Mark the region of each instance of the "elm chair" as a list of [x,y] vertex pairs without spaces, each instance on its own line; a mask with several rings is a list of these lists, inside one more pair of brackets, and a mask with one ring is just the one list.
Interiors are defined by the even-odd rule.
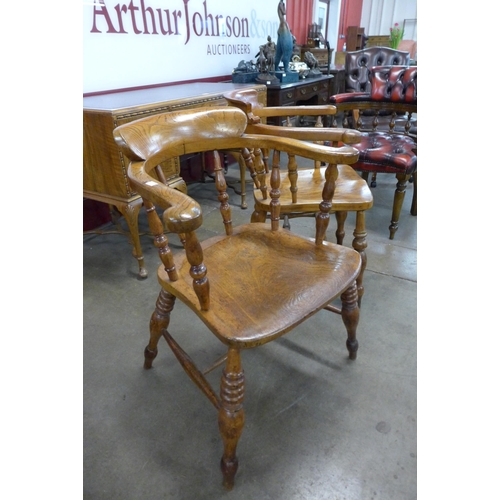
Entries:
[[[341,131],[353,127],[362,133],[361,140],[356,146],[360,153],[359,161],[351,166],[356,170],[360,171],[367,180],[369,173],[388,173],[396,175],[397,182],[389,231],[389,238],[393,240],[399,225],[399,219],[408,181],[413,178],[413,198],[410,213],[417,216],[417,126],[414,116],[417,112],[417,66],[377,66],[369,70],[370,92],[345,93],[332,96],[330,100],[344,116]],[[380,113],[389,116],[388,129],[382,131],[378,128]],[[359,110],[359,116],[355,123],[348,121],[346,113],[355,109]]]
[[[333,118],[337,112],[335,106],[299,106],[265,107],[258,101],[258,92],[254,89],[239,89],[223,94],[229,104],[243,110],[247,116],[247,133],[265,136],[271,135],[336,145],[339,141],[356,146],[361,137],[360,133],[350,130],[340,130],[322,126],[326,117]],[[363,276],[367,262],[366,251],[367,247],[365,221],[365,213],[373,204],[372,194],[366,182],[347,164],[340,164],[338,168],[338,175],[335,194],[332,201],[331,212],[337,219],[336,243],[343,244],[345,234],[345,222],[348,212],[354,212],[356,219],[352,245],[361,255],[363,264],[358,280],[358,296],[360,305],[364,293]],[[284,227],[289,228],[289,219],[300,217],[314,216],[317,209],[317,203],[321,199],[326,167],[316,160],[311,167],[298,168],[295,155],[288,155],[288,170],[281,172],[281,184],[280,213],[284,221]],[[253,192],[254,198],[254,211],[251,218],[252,222],[264,222],[271,214],[272,199],[269,195],[270,174],[262,169],[255,180],[256,186]],[[292,127],[292,117],[309,116],[316,116],[316,127]],[[263,123],[263,118],[278,117],[283,120],[285,126],[270,125]],[[273,162],[280,162],[279,152],[274,151]]]
[[[235,105],[246,112],[251,112],[251,108],[259,109],[260,116],[265,117],[273,117],[278,119],[283,126],[291,127],[295,116],[302,120],[307,120],[314,119],[314,127],[318,128],[323,126],[323,121],[331,123],[333,115],[336,113],[335,107],[330,105],[307,106],[263,107],[259,101],[258,92],[254,89],[246,89],[228,92],[224,94],[227,101],[231,104]],[[230,186],[235,192],[241,196],[241,209],[249,208],[246,201],[246,177],[248,169],[240,151],[228,150],[223,152],[226,156],[228,154],[234,157],[238,163],[240,170],[240,179],[241,191],[237,191],[236,187]],[[269,173],[268,160],[268,153],[265,149],[261,151],[266,173]],[[249,106],[238,104],[242,98],[250,103]],[[227,163],[225,167],[227,172]]]
[[[149,224],[162,262],[158,270],[158,279],[161,289],[150,323],[150,339],[145,351],[144,367],[149,370],[156,355],[159,339],[163,336],[186,372],[217,410],[219,428],[223,444],[221,466],[224,487],[232,489],[238,466],[236,447],[243,429],[245,380],[240,354],[243,350],[257,347],[277,339],[324,308],[340,314],[347,332],[348,359],[356,360],[358,346],[356,331],[359,318],[356,279],[361,269],[361,258],[356,250],[324,241],[337,175],[337,165],[356,162],[358,151],[349,145],[333,148],[290,139],[246,134],[247,116],[239,109],[228,107],[211,107],[155,115],[122,125],[114,130],[115,141],[130,160],[128,175],[131,183],[144,200]],[[271,177],[272,218],[270,223],[249,223],[235,227],[231,224],[231,214],[223,171],[217,150],[234,149],[245,151],[264,147],[311,158],[328,164],[323,195],[317,207],[315,238],[307,238],[280,228],[279,169],[275,164]],[[161,183],[154,171],[161,162],[182,154],[213,151],[215,165],[215,184],[220,202],[221,233],[199,242],[196,232],[204,224],[201,208],[194,199]],[[170,315],[177,298],[185,303],[221,343],[225,354],[204,372],[198,368],[169,332]],[[223,364],[219,396],[203,374]],[[183,250],[172,253],[163,226],[179,235],[184,244]],[[340,296],[341,307],[330,304]],[[263,161],[256,153],[256,163]]]

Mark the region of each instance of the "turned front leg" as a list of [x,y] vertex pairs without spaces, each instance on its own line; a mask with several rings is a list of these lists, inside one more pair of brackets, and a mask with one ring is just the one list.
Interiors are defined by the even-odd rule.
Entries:
[[357,290],[357,286],[354,282],[341,296],[342,307],[341,312],[342,319],[347,331],[347,336],[346,345],[349,352],[349,359],[354,360],[357,358],[358,343],[356,336],[357,327],[359,320],[359,312]]
[[167,329],[170,321],[170,314],[174,307],[176,298],[172,295],[163,289],[162,288],[159,295],[156,303],[156,307],[150,319],[150,340],[144,351],[144,368],[150,369],[158,351],[157,348],[158,342],[164,329]]
[[223,476],[223,483],[224,487],[230,490],[234,485],[234,478],[238,468],[238,460],[236,456],[236,447],[244,426],[244,413],[242,405],[244,396],[244,375],[241,365],[240,351],[231,347],[228,351],[228,356],[225,368],[222,375],[220,392],[221,402],[218,417],[219,429],[223,440],[224,450],[221,462],[221,468]]
[[361,265],[361,270],[357,280],[358,306],[361,307],[361,300],[364,293],[363,278],[367,263],[367,258],[365,250],[366,250],[367,246],[366,238],[367,234],[365,226],[365,211],[358,211],[356,214],[356,226],[353,234],[354,236],[352,246],[360,255],[362,264]]
[[393,210],[392,214],[391,223],[389,227],[390,233],[390,239],[392,240],[397,230],[399,225],[399,221],[401,210],[405,196],[407,183],[410,177],[410,176],[403,173],[395,174],[398,181],[395,192],[393,204]]

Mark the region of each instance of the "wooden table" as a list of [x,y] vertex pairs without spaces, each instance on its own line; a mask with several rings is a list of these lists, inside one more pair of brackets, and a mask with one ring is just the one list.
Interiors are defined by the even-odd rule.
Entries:
[[[86,97],[83,100],[83,197],[106,203],[117,208],[126,220],[133,246],[133,254],[139,265],[139,276],[145,278],[148,274],[144,264],[138,228],[138,217],[143,199],[131,188],[126,174],[127,160],[113,140],[113,129],[120,125],[150,115],[171,111],[209,106],[227,106],[223,93],[234,88],[252,87],[258,90],[262,104],[266,105],[266,86],[253,84],[237,84],[225,83],[196,83],[175,85]],[[180,175],[180,162],[177,158],[161,165],[168,185],[183,192],[187,192],[186,184]]]

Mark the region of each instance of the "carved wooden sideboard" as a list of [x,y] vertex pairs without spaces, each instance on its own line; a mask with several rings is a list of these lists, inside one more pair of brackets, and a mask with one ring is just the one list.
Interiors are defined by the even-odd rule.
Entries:
[[[131,188],[126,174],[127,160],[115,143],[113,137],[113,129],[125,123],[147,116],[164,112],[208,106],[227,106],[223,93],[234,88],[251,87],[258,89],[259,99],[265,106],[267,102],[266,85],[244,84],[222,83],[199,83],[183,84],[83,97],[83,197],[106,203],[115,207],[124,217],[129,229],[133,247],[133,254],[139,265],[139,276],[145,278],[147,274],[141,248],[138,225],[138,217],[143,199]],[[168,185],[187,193],[186,183],[180,176],[180,161],[176,159],[161,165]]]

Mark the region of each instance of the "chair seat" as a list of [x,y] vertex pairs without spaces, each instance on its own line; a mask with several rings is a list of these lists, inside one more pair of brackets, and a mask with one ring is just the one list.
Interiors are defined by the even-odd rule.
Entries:
[[404,173],[408,175],[412,174],[417,168],[417,156],[413,151],[416,147],[416,142],[410,137],[401,135],[382,132],[364,132],[360,142],[354,146],[360,151],[359,161],[351,166],[356,170],[373,171],[381,173]]
[[211,308],[207,311],[202,311],[192,306],[197,303],[189,273],[190,265],[183,253],[176,256],[175,263],[181,277],[178,281],[171,282],[163,266],[158,269],[159,282],[169,292],[178,297],[194,310],[211,331],[224,343],[241,348],[264,344],[282,335],[321,309],[344,291],[355,279],[361,270],[361,259],[359,253],[349,248],[326,242],[319,247],[314,241],[282,229],[272,232],[266,223],[251,223],[235,228],[232,237],[217,236],[204,241],[202,245],[205,264],[209,272]]
[[[280,196],[280,211],[282,215],[298,212],[318,212],[322,191],[326,166],[318,169],[312,168],[297,169],[297,181],[298,195],[296,203],[292,203],[292,196],[290,190],[290,182],[287,171],[281,174]],[[338,165],[338,177],[332,202],[332,212],[339,211],[350,211],[367,210],[373,206],[373,196],[365,180],[360,177],[350,165]],[[254,189],[254,198],[257,209],[269,210],[271,200],[270,196],[264,200],[260,189]],[[270,187],[270,173],[266,178],[266,186]]]

